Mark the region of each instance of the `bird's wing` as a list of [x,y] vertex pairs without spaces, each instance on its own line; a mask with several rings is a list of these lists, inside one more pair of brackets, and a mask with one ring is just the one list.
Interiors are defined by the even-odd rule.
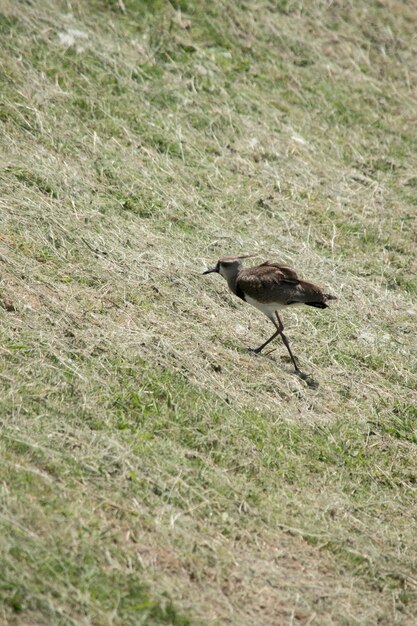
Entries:
[[295,270],[287,266],[268,261],[257,267],[244,269],[239,272],[236,283],[236,286],[238,290],[260,302],[269,303],[280,303],[284,304],[303,303],[324,308],[328,305],[324,304],[329,300],[336,299],[332,295],[324,293],[320,287],[311,282],[299,279]]
[[249,296],[259,301],[286,301],[288,297],[293,291],[300,281],[296,273],[293,269],[286,266],[269,262],[267,262],[255,268],[249,268],[241,270],[238,275],[236,283],[237,287]]
[[301,282],[295,270],[288,266],[276,263],[270,261],[266,261],[258,267],[267,268],[272,268],[270,273],[275,273],[277,277],[279,276],[281,281],[286,282],[294,283],[295,284]]

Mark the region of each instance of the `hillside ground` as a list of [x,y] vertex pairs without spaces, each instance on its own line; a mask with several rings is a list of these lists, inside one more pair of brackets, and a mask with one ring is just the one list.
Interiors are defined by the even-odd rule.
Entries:
[[[239,626],[415,625],[417,617],[417,512],[416,501],[417,403],[416,280],[417,132],[417,15],[413,3],[399,0],[334,1],[270,0],[152,0],[0,0],[0,120],[1,408],[0,623],[18,626],[234,625]],[[246,352],[271,333],[268,320],[230,294],[220,276],[200,274],[221,255],[254,254],[247,264],[269,259],[287,263],[339,296],[328,311],[298,309],[284,315],[287,335],[308,379],[295,376],[282,344],[261,358]]]

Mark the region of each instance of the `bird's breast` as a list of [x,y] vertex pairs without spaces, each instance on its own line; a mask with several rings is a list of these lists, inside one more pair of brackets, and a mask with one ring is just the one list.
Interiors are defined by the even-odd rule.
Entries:
[[244,301],[248,300],[247,299],[246,295],[242,289],[239,285],[240,284],[236,284],[235,289],[233,290],[236,296],[237,296]]

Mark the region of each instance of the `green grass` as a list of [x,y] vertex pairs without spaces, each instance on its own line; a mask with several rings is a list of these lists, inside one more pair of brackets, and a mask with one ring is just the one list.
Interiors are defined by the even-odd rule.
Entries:
[[[35,3],[4,3],[0,10],[1,165],[0,302],[1,415],[0,622],[10,624],[115,625],[191,624],[414,625],[417,616],[416,543],[417,348],[415,336],[416,141],[412,131],[416,85],[414,13],[407,3],[360,2],[355,4],[245,1],[204,3],[125,0],[58,2]],[[267,321],[227,293],[223,281],[200,273],[223,254],[251,253],[293,264],[302,275],[328,287],[339,298],[330,310],[289,312],[284,321],[293,349],[309,377],[304,381],[293,375],[283,347],[259,359],[246,352],[269,333]]]

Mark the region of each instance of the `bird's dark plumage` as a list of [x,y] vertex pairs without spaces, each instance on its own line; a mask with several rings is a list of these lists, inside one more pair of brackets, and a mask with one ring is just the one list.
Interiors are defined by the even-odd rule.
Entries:
[[236,288],[263,304],[276,303],[283,305],[298,304],[302,303],[320,308],[327,308],[325,302],[335,297],[325,293],[317,285],[299,278],[295,270],[285,265],[268,261],[254,268],[241,269],[236,278]]

